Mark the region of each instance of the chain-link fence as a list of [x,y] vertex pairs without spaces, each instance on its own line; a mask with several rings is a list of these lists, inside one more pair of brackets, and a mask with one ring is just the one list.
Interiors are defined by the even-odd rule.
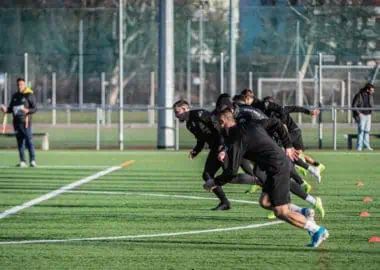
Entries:
[[[85,109],[77,107],[60,107],[55,110],[55,125],[53,110],[42,109],[33,116],[33,133],[39,134],[34,138],[38,149],[43,147],[44,138],[43,134],[48,134],[49,149],[119,149],[119,141],[118,108],[111,108],[89,107]],[[301,127],[306,148],[316,149],[320,148],[327,149],[347,149],[349,144],[349,135],[357,135],[357,127],[355,123],[348,124],[346,118],[349,107],[324,107],[321,111],[321,123],[314,121],[312,116],[303,115]],[[150,108],[146,107],[124,108],[124,143],[125,149],[155,149],[157,145],[158,128],[157,123],[158,108]],[[175,130],[176,137],[173,149],[189,149],[195,145],[194,136],[187,131],[185,126],[176,121]],[[380,107],[372,108],[372,134],[380,136]],[[16,142],[14,137],[0,135],[0,148],[16,148]],[[380,138],[373,137],[372,142],[373,148],[380,148]],[[12,134],[13,130],[10,119],[5,129],[5,133]],[[296,120],[296,113],[292,116]]]

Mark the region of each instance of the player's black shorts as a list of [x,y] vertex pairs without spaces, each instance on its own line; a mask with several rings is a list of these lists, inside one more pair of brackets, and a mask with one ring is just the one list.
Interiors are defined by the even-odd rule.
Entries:
[[267,172],[267,178],[264,184],[263,188],[263,192],[267,193],[271,202],[272,206],[279,206],[284,205],[290,203],[290,167],[286,164],[282,165],[282,169],[275,173]]
[[296,150],[303,150],[305,149],[302,137],[302,131],[300,129],[296,129],[294,130],[289,132],[289,136],[292,142],[293,146]]

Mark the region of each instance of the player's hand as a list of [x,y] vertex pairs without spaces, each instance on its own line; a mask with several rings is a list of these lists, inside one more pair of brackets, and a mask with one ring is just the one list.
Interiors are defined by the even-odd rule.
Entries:
[[221,151],[218,155],[218,159],[220,162],[224,162],[225,156],[226,156],[226,152],[225,151]]
[[1,104],[0,107],[2,112],[5,113],[7,112],[7,109],[5,105]]
[[320,114],[320,110],[316,109],[315,109],[311,111],[311,115],[314,116],[318,116]]
[[299,156],[299,152],[297,151],[292,147],[293,148],[286,148],[286,150],[285,151],[287,156],[293,161],[297,160]]
[[197,153],[194,151],[190,151],[189,154],[189,159],[192,160],[196,157]]
[[28,108],[24,108],[22,109],[25,114],[28,114],[29,113],[29,109]]

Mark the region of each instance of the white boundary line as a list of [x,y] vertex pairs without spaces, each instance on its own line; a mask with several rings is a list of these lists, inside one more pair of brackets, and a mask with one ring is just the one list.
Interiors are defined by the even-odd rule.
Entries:
[[220,232],[233,231],[257,228],[279,224],[284,223],[283,221],[273,221],[269,222],[260,224],[253,224],[249,225],[215,229],[199,230],[181,232],[169,233],[150,234],[132,235],[117,236],[105,237],[81,238],[57,239],[28,240],[16,241],[0,242],[0,245],[30,244],[37,244],[60,243],[72,242],[87,241],[101,241],[120,240],[133,239],[150,238],[165,237],[174,236],[189,235]]
[[[133,155],[162,154],[162,152],[155,150],[142,150],[134,151],[136,150],[114,151],[108,151],[104,150],[97,152],[89,150],[89,151],[76,150],[70,151],[52,150],[51,153],[54,154],[86,154],[105,155],[109,155],[110,153],[113,155],[123,155],[125,156],[129,154]],[[329,154],[338,155],[379,155],[380,151],[376,148],[375,151],[371,151],[365,152],[367,151],[358,152],[354,150],[348,151],[341,150],[335,151],[323,150],[321,151],[317,149],[312,149],[308,150],[314,154],[326,154],[331,155]],[[166,152],[164,153],[168,155],[172,155],[188,153],[188,151],[184,150],[179,151]],[[6,154],[15,155],[16,157],[17,153],[13,150],[0,150],[1,155]]]
[[[113,165],[87,165],[89,166],[83,165],[85,166],[79,165],[51,165],[53,166],[45,165],[41,165],[43,166],[38,166],[35,168],[32,169],[34,170],[39,168],[46,169],[97,169],[108,168]],[[11,169],[16,169],[19,167],[13,166],[0,166],[0,168],[6,169],[10,168]],[[23,169],[25,168],[20,168]]]
[[107,169],[82,179],[67,185],[34,199],[23,204],[9,209],[1,213],[0,214],[0,219],[2,219],[8,216],[13,214],[42,202],[57,196],[72,189],[96,179],[110,173],[121,169],[123,167],[121,166],[114,166]]
[[[90,194],[111,195],[128,195],[141,196],[160,197],[164,197],[181,198],[186,199],[205,200],[215,200],[215,198],[204,197],[198,196],[178,195],[165,194],[153,193],[149,193],[129,192],[123,192],[103,191],[94,191],[76,190],[74,191],[69,191],[66,193],[71,193]],[[259,203],[255,201],[242,200],[228,199],[232,202],[248,204],[253,204],[257,205]]]

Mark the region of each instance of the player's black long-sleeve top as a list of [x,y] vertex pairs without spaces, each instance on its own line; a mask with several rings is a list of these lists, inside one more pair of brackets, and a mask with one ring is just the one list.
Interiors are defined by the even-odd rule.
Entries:
[[279,115],[280,117],[278,118],[282,119],[284,116],[285,118],[285,113],[283,107],[278,104],[274,103],[275,102],[265,101],[265,102],[259,99],[255,98],[252,104],[251,105],[252,107],[260,110],[266,114],[269,117],[274,113]]
[[[229,148],[227,153],[228,163],[227,167],[222,174],[216,177],[215,181],[217,184],[229,182],[232,178],[236,176],[242,159],[244,158],[254,162],[264,171],[268,173],[277,173],[288,163],[288,159],[285,153],[268,134],[262,125],[250,122],[252,123],[239,124],[229,130],[229,135],[226,139],[229,143]],[[290,140],[287,145],[291,145]]]
[[26,108],[29,110],[28,114],[29,122],[31,122],[32,118],[31,114],[33,114],[38,111],[37,110],[36,99],[33,93],[25,93],[17,92],[12,95],[11,101],[7,109],[7,113],[12,113],[13,115],[13,122],[16,124],[20,123],[24,123],[26,119],[26,115],[22,109],[22,108]]
[[[238,123],[242,124],[252,122],[262,125],[268,133],[278,144],[282,145],[286,148],[291,146],[289,136],[287,131],[282,124],[280,120],[275,117],[270,118],[264,113],[260,110],[251,106],[243,104],[237,104],[237,110],[235,110],[235,117]],[[283,111],[281,109],[281,114]]]
[[201,109],[198,110],[191,110],[189,114],[189,120],[186,121],[186,127],[196,138],[197,142],[193,150],[196,154],[200,153],[204,147],[206,142],[210,148],[219,146],[221,143],[221,139],[219,133],[212,123],[211,112]]
[[270,117],[275,117],[281,120],[286,126],[289,132],[291,132],[297,129],[299,129],[298,125],[295,123],[290,114],[291,113],[302,113],[306,114],[311,115],[311,111],[308,109],[303,107],[297,106],[287,106],[283,107],[283,114],[280,114],[274,111],[270,112],[266,112],[272,116]]

